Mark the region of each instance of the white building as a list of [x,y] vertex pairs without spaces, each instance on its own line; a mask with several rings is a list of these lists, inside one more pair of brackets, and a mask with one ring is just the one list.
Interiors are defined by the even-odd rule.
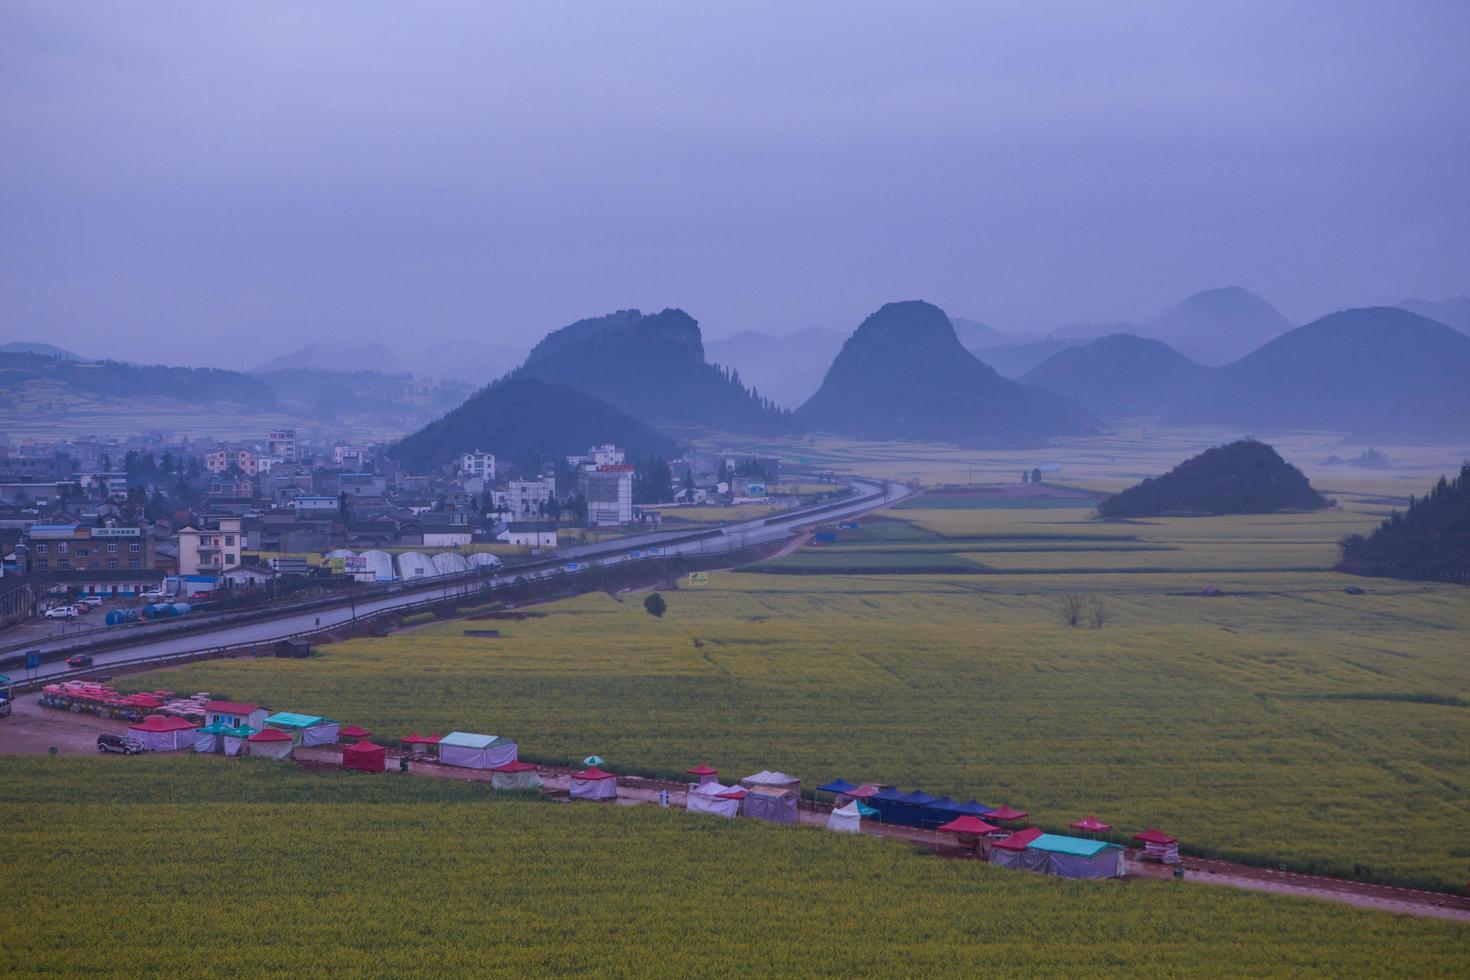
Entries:
[[242,519],[238,517],[220,517],[213,527],[186,526],[178,530],[178,567],[180,576],[217,575],[239,566],[244,543],[241,534]]
[[497,536],[497,540],[525,547],[555,547],[557,543],[557,525],[553,522],[512,522]]
[[555,492],[555,480],[551,476],[537,480],[510,480],[505,490],[494,491],[493,496],[495,504],[504,507],[509,520],[530,520],[542,516],[541,505],[549,503],[553,499]]
[[276,456],[287,462],[295,462],[299,459],[298,452],[297,434],[295,428],[276,429],[269,433],[267,451],[269,455]]
[[632,522],[632,482],[634,467],[627,464],[606,464],[593,469],[584,469],[580,475],[580,487],[587,504],[587,519],[589,526],[615,526]]
[[339,497],[327,495],[300,495],[290,501],[290,505],[300,517],[312,516],[317,517],[325,517],[334,516],[339,513],[340,503]]
[[463,453],[460,458],[459,471],[461,475],[476,476],[489,481],[494,481],[496,469],[496,462],[494,454],[481,451]]

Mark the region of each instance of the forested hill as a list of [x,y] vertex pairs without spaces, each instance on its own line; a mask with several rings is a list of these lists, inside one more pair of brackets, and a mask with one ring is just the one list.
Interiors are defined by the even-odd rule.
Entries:
[[810,428],[863,438],[947,442],[969,447],[1021,447],[1041,445],[1053,436],[1090,434],[1095,431],[1087,414],[1065,397],[1005,379],[963,347],[945,311],[925,301],[888,303],[864,321],[842,347],[817,392],[797,411],[797,417]]
[[1110,518],[1271,513],[1286,510],[1306,510],[1326,507],[1330,503],[1313,489],[1303,472],[1285,461],[1271,446],[1252,440],[1244,440],[1211,449],[1184,462],[1163,476],[1149,479],[1100,503],[1099,515]]
[[524,376],[510,376],[480,390],[457,408],[396,444],[389,452],[412,470],[424,472],[452,460],[462,452],[481,450],[494,452],[502,459],[534,468],[542,462],[585,451],[591,446],[610,441],[627,450],[630,459],[641,459],[656,455],[672,458],[678,448],[674,441],[599,398],[574,388]]
[[1441,478],[1425,498],[1411,499],[1407,512],[1395,512],[1367,537],[1353,535],[1343,540],[1339,570],[1355,574],[1422,580],[1470,582],[1470,464],[1466,464],[1454,480]]
[[738,373],[707,363],[698,322],[680,309],[668,309],[650,316],[633,309],[576,322],[547,335],[531,352],[518,374],[573,386],[601,398],[636,417],[651,422],[698,425],[734,432],[769,434],[793,431],[796,426],[791,414],[742,384]]
[[122,399],[163,397],[194,404],[232,403],[264,409],[275,408],[275,392],[267,383],[246,374],[223,369],[136,365],[112,361],[78,361],[27,353],[0,354],[0,390],[12,389],[28,381],[47,381],[59,383],[82,393]]

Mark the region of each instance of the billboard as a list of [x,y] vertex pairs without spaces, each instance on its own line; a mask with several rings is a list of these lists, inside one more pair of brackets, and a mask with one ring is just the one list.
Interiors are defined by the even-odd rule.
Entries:
[[690,586],[695,587],[707,586],[709,581],[709,573],[704,571],[696,571],[690,573],[688,577],[688,582]]

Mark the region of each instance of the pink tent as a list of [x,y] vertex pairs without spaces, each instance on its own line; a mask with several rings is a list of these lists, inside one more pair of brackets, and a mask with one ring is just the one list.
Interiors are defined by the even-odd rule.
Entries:
[[617,798],[616,776],[594,767],[589,768],[573,773],[571,777],[570,792],[573,799],[596,800],[611,800]]
[[1029,812],[1016,810],[1003,804],[1001,807],[991,811],[985,815],[987,819],[994,821],[1011,821],[1022,820],[1029,816]]
[[949,832],[971,836],[981,836],[1000,831],[1000,828],[972,815],[964,815],[936,828],[942,832]]
[[1072,822],[1069,826],[1073,829],[1089,832],[1102,832],[1112,830],[1111,825],[1098,820],[1095,816],[1090,815],[1083,819]]
[[142,722],[129,726],[129,733],[148,749],[154,751],[171,751],[192,749],[195,742],[194,731],[202,726],[184,719],[159,715],[149,715]]
[[1134,836],[1134,840],[1145,844],[1142,858],[1172,865],[1181,863],[1177,839],[1164,833],[1156,828],[1151,828]]

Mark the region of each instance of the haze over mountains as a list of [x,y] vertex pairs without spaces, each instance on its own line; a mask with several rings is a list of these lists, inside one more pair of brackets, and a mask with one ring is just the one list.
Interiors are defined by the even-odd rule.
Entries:
[[1088,414],[1063,397],[1006,380],[962,347],[950,320],[940,308],[923,301],[889,303],[867,318],[844,344],[818,390],[795,414],[807,428],[869,439],[943,441],[971,447],[1037,446],[1053,436],[1086,434],[1094,430]]

